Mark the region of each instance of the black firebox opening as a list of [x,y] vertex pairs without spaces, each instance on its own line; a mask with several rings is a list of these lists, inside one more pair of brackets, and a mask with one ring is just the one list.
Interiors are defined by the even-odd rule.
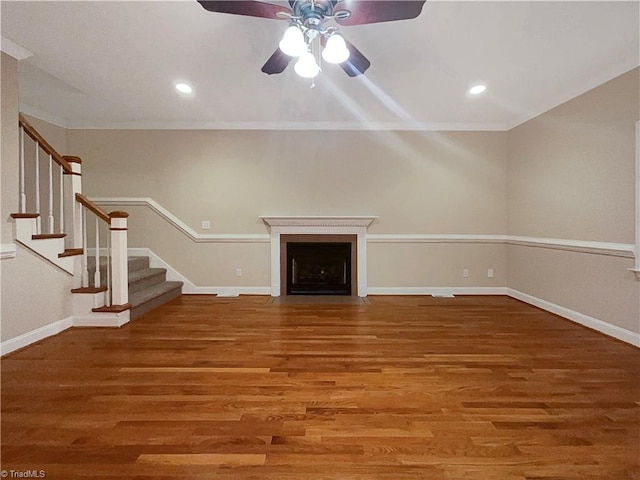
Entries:
[[287,295],[351,295],[351,243],[326,242],[287,242]]

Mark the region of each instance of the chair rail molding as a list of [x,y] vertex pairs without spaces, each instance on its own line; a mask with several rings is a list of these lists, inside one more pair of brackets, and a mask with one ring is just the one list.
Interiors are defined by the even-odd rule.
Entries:
[[32,56],[34,56],[32,52],[3,36],[0,36],[0,50],[5,53],[9,55],[17,60],[23,60]]
[[199,243],[268,243],[271,237],[267,234],[202,234],[197,232],[187,224],[150,197],[93,197],[89,199],[99,206],[144,206],[149,208],[193,241]]
[[[366,233],[366,243],[486,243],[519,245],[572,251],[576,252],[606,255],[628,258],[636,258],[636,263],[640,262],[636,250],[640,248],[633,244],[579,240],[507,235],[471,234],[376,234]],[[91,201],[100,206],[141,206],[149,208],[193,241],[199,243],[271,243],[271,234],[205,234],[199,233],[167,209],[151,198],[147,197],[91,197]],[[324,227],[368,228],[378,217],[374,216],[261,216],[259,217],[269,228],[292,227],[298,228],[298,233],[317,233],[316,228],[327,222],[332,222]]]

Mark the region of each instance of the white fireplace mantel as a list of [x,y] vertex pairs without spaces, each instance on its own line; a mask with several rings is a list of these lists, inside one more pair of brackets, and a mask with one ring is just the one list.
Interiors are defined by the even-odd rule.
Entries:
[[269,227],[287,227],[291,228],[306,227],[362,227],[367,228],[379,217],[375,216],[262,216],[261,218]]
[[379,217],[375,216],[261,216],[261,220],[270,227],[271,239],[271,296],[281,296],[280,277],[280,236],[292,234],[345,234],[357,236],[357,264],[358,296],[367,297],[367,278],[366,229]]

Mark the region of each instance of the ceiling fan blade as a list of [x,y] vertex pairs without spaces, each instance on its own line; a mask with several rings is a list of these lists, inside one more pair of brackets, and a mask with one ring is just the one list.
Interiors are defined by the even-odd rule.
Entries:
[[292,59],[293,57],[287,55],[280,50],[278,47],[273,54],[262,67],[261,71],[269,75],[282,73],[286,68]]
[[348,60],[340,64],[342,68],[351,78],[362,74],[370,67],[371,63],[352,43],[345,39],[346,46],[350,53],[350,56]]
[[291,15],[291,10],[286,7],[258,1],[240,0],[219,1],[217,0],[197,0],[206,10],[213,12],[233,14],[264,18],[279,19],[283,18],[277,15],[280,11]]
[[336,18],[336,23],[345,26],[359,25],[417,18],[422,11],[423,6],[426,0],[342,0],[334,9],[334,11],[346,9],[351,11],[351,15],[346,18]]

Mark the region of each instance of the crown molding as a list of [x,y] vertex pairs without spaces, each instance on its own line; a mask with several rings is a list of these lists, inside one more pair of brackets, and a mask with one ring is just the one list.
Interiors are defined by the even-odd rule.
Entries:
[[86,121],[71,121],[65,128],[80,130],[104,129],[123,130],[238,130],[297,131],[303,130],[318,131],[415,131],[419,132],[436,131],[505,131],[509,129],[508,125],[503,123],[425,122],[297,122],[275,121],[253,122],[244,121],[230,122],[189,121],[120,121],[91,119]]
[[0,47],[1,51],[9,55],[17,60],[22,60],[33,56],[33,53],[29,51],[23,47],[3,36],[0,36]]

